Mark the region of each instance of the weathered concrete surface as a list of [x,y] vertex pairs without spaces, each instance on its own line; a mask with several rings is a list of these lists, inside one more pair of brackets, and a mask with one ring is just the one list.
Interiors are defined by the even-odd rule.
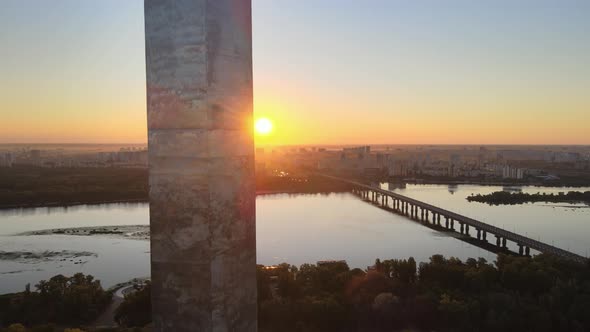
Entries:
[[151,252],[153,322],[156,331],[257,331],[256,279],[254,151],[252,129],[252,85],[251,0],[145,0],[148,127],[149,143]]

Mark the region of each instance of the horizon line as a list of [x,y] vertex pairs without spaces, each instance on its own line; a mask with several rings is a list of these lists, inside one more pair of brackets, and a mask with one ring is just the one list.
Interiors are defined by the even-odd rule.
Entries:
[[[481,144],[473,143],[344,143],[340,144],[336,143],[313,143],[291,144],[261,144],[258,146],[277,146],[281,147],[294,146],[363,146],[434,146],[590,146],[590,143],[479,143]],[[138,142],[66,142],[54,142],[50,143],[34,142],[0,142],[0,146],[5,145],[148,145],[148,142],[136,143]]]

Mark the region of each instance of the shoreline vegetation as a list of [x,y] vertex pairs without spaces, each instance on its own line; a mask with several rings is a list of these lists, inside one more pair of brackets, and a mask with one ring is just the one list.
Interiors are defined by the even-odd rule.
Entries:
[[582,203],[590,205],[590,191],[580,192],[582,191],[570,191],[566,193],[562,192],[557,194],[537,193],[534,194],[518,192],[513,193],[504,191],[499,191],[484,195],[479,194],[468,196],[466,199],[470,202],[476,202],[485,203],[491,205],[512,205],[538,202],[555,203]]
[[[128,168],[49,168],[27,167],[15,167],[13,168],[3,168],[0,173],[0,210],[45,207],[65,207],[83,205],[94,205],[116,203],[147,203],[149,199],[148,169]],[[256,180],[256,195],[342,192],[350,190],[349,185],[338,183],[317,177],[269,176],[258,176]]]
[[[118,203],[148,203],[149,199],[148,170],[139,168],[43,168],[28,166],[20,166],[11,168],[2,168],[0,172],[0,210],[6,210],[45,207],[68,207],[84,205],[96,205]],[[258,174],[256,180],[256,195],[345,192],[350,189],[349,185],[332,181],[318,177],[304,175],[296,176],[266,176]],[[489,185],[534,186],[539,185],[557,187],[560,183],[538,183],[492,182],[475,179],[456,179],[441,177],[425,177],[421,178],[393,179],[381,179],[398,183],[421,184],[464,185]],[[567,183],[572,187],[577,183]]]
[[[367,269],[350,268],[345,261],[325,261],[297,266],[286,263],[272,266],[257,265],[258,313],[259,331],[311,332],[412,331],[490,331],[588,331],[590,327],[590,265],[571,262],[543,254],[532,257],[518,257],[499,254],[492,264],[482,258],[462,260],[433,254],[428,262],[417,263],[413,258],[377,260]],[[77,274],[72,277],[56,276],[22,292],[0,295],[0,332],[61,332],[66,327],[81,329],[76,331],[98,332],[151,331],[151,285],[149,281],[134,284],[134,291],[127,293],[112,315],[118,325],[105,329],[92,326],[112,301],[114,289],[104,290],[99,282],[89,275]]]
[[69,206],[87,204],[138,202],[147,201],[148,187],[147,177],[148,169],[112,168],[47,168],[18,166],[20,167],[4,168],[0,171],[0,209],[8,209],[53,206]]

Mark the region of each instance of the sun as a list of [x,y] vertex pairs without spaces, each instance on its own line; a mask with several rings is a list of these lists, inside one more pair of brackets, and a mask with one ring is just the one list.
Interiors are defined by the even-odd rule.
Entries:
[[267,118],[260,118],[256,120],[255,126],[255,130],[257,134],[262,135],[267,135],[272,131],[273,127],[273,125],[271,121]]

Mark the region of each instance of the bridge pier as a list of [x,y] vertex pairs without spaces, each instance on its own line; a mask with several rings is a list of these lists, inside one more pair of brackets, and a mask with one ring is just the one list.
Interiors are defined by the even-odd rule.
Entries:
[[487,232],[484,230],[482,233],[482,240],[487,242],[486,236],[487,238]]
[[530,256],[530,249],[527,245],[527,247],[525,247],[525,254],[526,256]]
[[445,217],[445,228],[448,229],[449,229],[449,217]]
[[507,240],[506,238],[502,238],[502,247],[505,248],[507,247]]
[[469,225],[467,224],[465,224],[465,234],[469,236]]
[[477,229],[477,239],[480,240],[481,238],[481,230],[479,229]]
[[523,253],[523,246],[522,244],[518,244],[519,250],[519,255],[521,255],[522,257]]
[[464,224],[462,223],[460,223],[460,234],[463,234],[464,232]]
[[496,244],[499,248],[501,244],[501,237],[497,235],[496,236]]

